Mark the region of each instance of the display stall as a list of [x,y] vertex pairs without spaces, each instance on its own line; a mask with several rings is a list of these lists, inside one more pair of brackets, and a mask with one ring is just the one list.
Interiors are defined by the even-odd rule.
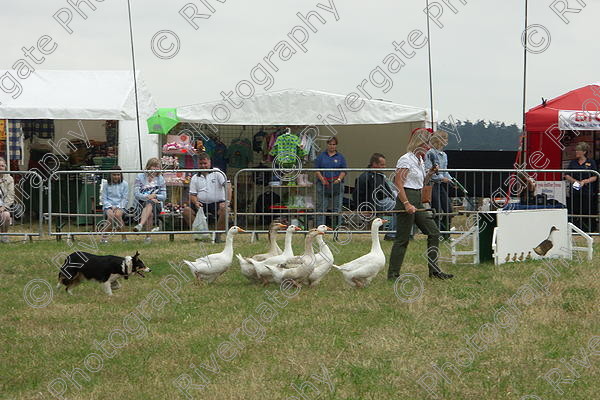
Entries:
[[[140,120],[140,137],[136,120],[136,96],[132,71],[92,71],[38,70],[28,77],[19,98],[6,100],[0,106],[0,120],[4,120],[4,135],[0,134],[0,143],[4,137],[4,146],[0,149],[11,162],[11,170],[29,170],[37,168],[45,177],[56,170],[108,169],[117,164],[124,169],[140,169],[148,158],[158,156],[158,138],[154,135],[149,135],[145,121],[155,110],[156,106],[143,80],[136,73],[137,87],[137,98]],[[68,210],[90,211],[95,206],[88,204],[91,198],[96,199],[99,185],[88,176],[73,185],[66,185],[52,192],[64,197],[66,202],[84,202],[80,204],[68,204]],[[135,176],[126,176],[131,185]]]
[[[317,155],[326,149],[326,140],[334,135],[339,139],[338,151],[344,155],[349,168],[364,168],[368,163],[371,154],[377,152],[385,154],[389,164],[393,166],[400,156],[405,153],[410,134],[414,129],[425,126],[431,119],[428,110],[379,100],[366,100],[354,97],[309,90],[294,90],[290,89],[254,95],[251,99],[231,99],[238,104],[243,103],[241,107],[232,110],[227,119],[221,123],[215,122],[215,118],[222,118],[227,107],[223,101],[210,102],[177,108],[177,116],[182,123],[175,127],[164,140],[163,155],[177,159],[162,159],[169,165],[177,164],[183,167],[194,167],[194,157],[189,154],[204,149],[211,157],[213,166],[222,169],[233,182],[236,171],[247,168],[273,168],[273,158],[270,154],[276,140],[290,128],[293,135],[298,136],[304,154],[295,161],[295,167],[311,168]],[[239,174],[238,178],[235,203],[237,210],[261,211],[285,208],[301,212],[314,210],[314,200],[308,195],[310,182],[304,177],[284,185],[278,183],[278,177],[267,174]],[[346,182],[354,182],[354,177],[348,176]],[[187,179],[181,176],[184,187]],[[184,150],[186,154],[172,154]]]
[[[592,84],[574,90],[550,100],[545,100],[539,105],[529,110],[525,116],[526,146],[526,160],[528,168],[537,169],[566,169],[570,161],[575,158],[575,146],[579,143],[584,142],[588,144],[591,150],[589,157],[596,160],[600,159],[600,85]],[[542,179],[538,179],[540,186],[546,188],[547,194],[556,193],[557,199],[564,202],[565,190],[564,182],[558,185],[553,182],[562,181],[562,175],[547,173]]]
[[[543,100],[542,104],[529,110],[525,115],[526,143],[526,164],[531,169],[568,169],[572,171],[564,174],[554,173],[539,173],[537,177],[537,191],[566,205],[569,210],[569,220],[584,231],[599,234],[599,207],[597,166],[596,162],[600,159],[600,85],[592,84],[571,91],[563,95],[550,100]],[[588,154],[577,160],[576,148]]]

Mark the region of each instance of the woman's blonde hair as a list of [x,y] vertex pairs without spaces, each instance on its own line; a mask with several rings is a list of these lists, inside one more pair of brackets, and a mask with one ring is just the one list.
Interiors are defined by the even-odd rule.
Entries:
[[430,141],[431,145],[436,148],[439,146],[445,146],[448,142],[448,135],[445,131],[441,130],[438,130],[432,134]]
[[[414,130],[413,130],[412,134],[407,146],[407,152],[414,152],[424,144],[429,144],[431,133],[428,129],[424,128],[419,128]],[[422,151],[425,152],[425,150]]]

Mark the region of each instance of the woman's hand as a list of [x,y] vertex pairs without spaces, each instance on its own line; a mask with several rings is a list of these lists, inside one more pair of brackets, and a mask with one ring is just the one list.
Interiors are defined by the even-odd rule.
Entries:
[[321,176],[320,179],[321,183],[325,186],[328,186],[329,184],[329,183],[325,177]]

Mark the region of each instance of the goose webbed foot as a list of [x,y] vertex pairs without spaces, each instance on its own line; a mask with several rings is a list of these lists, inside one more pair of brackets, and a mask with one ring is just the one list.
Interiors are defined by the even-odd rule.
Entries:
[[352,278],[352,280],[355,284],[357,288],[361,289],[364,288],[364,285],[362,281],[357,278]]

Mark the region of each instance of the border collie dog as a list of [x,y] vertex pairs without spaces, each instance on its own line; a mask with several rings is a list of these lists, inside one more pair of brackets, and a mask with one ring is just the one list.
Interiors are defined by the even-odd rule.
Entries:
[[101,283],[105,292],[110,296],[112,292],[111,284],[115,283],[115,290],[120,287],[118,279],[122,277],[126,279],[131,275],[136,273],[143,277],[143,272],[151,272],[151,269],[147,267],[139,257],[138,251],[133,257],[129,256],[123,257],[108,255],[102,256],[84,252],[74,252],[67,257],[59,272],[57,289],[61,284],[65,286],[68,293],[72,295],[72,288],[76,286],[84,280],[94,280]]

